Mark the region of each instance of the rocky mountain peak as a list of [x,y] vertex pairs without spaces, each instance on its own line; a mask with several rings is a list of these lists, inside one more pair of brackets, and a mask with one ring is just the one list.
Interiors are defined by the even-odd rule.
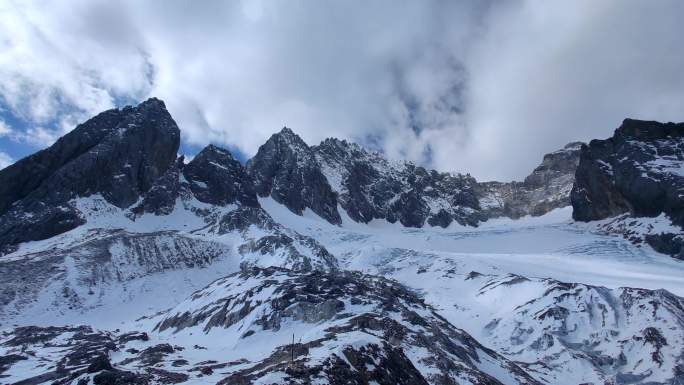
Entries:
[[[582,148],[579,165],[576,172],[576,182],[572,191],[573,219],[581,221],[589,221],[605,219],[625,214],[635,217],[657,217],[663,214],[677,226],[684,227],[684,206],[682,202],[682,191],[684,191],[684,123],[662,123],[629,119],[625,119],[612,137],[604,140],[592,140],[589,145]],[[646,239],[655,249],[684,259],[684,239],[679,231],[675,233],[667,232],[649,235]]]
[[[110,143],[120,137],[138,135],[141,139],[146,136],[167,136],[166,140],[162,140],[157,146],[168,141],[170,148],[178,148],[180,132],[161,99],[151,98],[135,107],[129,106],[119,109],[107,110],[80,124],[73,130],[57,140],[52,146],[18,161],[0,172],[0,214],[6,212],[10,205],[25,197],[36,190],[46,193],[45,188],[41,188],[50,178],[59,174],[61,169],[79,158],[93,156],[104,147],[111,147]],[[91,186],[103,182],[102,179],[97,178],[86,186],[74,186],[77,190],[101,190],[105,186]],[[125,205],[129,200],[110,194],[110,198],[118,204]],[[165,153],[161,161],[167,161],[171,157],[175,158],[175,153],[171,156]],[[149,180],[155,177],[151,176],[141,181],[145,185],[149,185]],[[135,133],[123,134],[131,128],[136,128]],[[107,137],[118,132],[118,137],[107,140]],[[146,125],[145,122],[156,122],[152,125]],[[162,172],[167,162],[162,162]],[[68,189],[69,186],[61,186]]]
[[378,154],[367,150],[356,143],[341,139],[333,138],[327,138],[317,146],[313,146],[312,148],[320,162],[321,158],[325,159],[325,162],[332,163],[345,163],[360,157],[367,158],[374,155],[377,156],[377,161],[383,161],[384,159]]
[[208,145],[189,162],[183,169],[183,174],[188,182],[190,189],[196,198],[205,203],[220,205],[236,203],[254,208],[259,206],[251,179],[247,174],[243,166],[232,155],[229,151],[214,145]]
[[212,161],[217,162],[221,165],[225,166],[233,163],[237,161],[228,150],[224,149],[213,144],[209,144],[202,149],[189,163],[189,164],[199,158],[199,161]]
[[299,136],[290,128],[286,126],[285,126],[276,134],[273,135],[278,135],[288,137],[299,138]]
[[301,156],[306,156],[309,147],[299,135],[295,133],[292,129],[287,127],[283,127],[280,131],[272,135],[267,142],[272,141],[276,147],[283,149],[288,148],[293,151],[300,151],[304,152]]
[[586,144],[585,143],[580,141],[574,141],[576,142],[571,142],[565,145],[561,151],[564,150],[575,151],[580,149],[582,145]]
[[655,121],[648,121],[626,118],[628,119],[624,119],[620,127],[616,129],[614,137],[619,138],[629,138],[648,141],[653,140],[662,139],[670,137],[684,137],[684,123],[663,123]]
[[152,98],[135,107],[108,110],[79,125],[48,148],[21,160],[0,172],[0,245],[4,246],[24,241],[44,239],[76,227],[83,222],[76,209],[69,204],[70,199],[98,194],[110,203],[121,208],[127,207],[136,202],[175,162],[180,140],[180,130],[161,100]]
[[154,110],[166,110],[166,105],[162,100],[155,97],[151,97],[146,100],[142,102],[136,107],[131,106],[127,106],[122,109]]
[[246,163],[246,168],[254,183],[257,193],[263,197],[270,196],[276,201],[284,205],[293,212],[300,215],[308,208],[331,223],[337,224],[341,223],[341,218],[337,210],[336,197],[327,180],[323,174],[312,150],[304,141],[289,128],[285,127],[279,133],[275,134],[263,145],[259,149],[256,155]]

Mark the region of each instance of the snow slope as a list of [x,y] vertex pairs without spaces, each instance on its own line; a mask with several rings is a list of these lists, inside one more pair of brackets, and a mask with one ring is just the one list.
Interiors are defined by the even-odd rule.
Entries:
[[[342,215],[342,226],[333,225],[308,209],[300,217],[270,198],[259,198],[265,222],[232,231],[227,218],[246,218],[237,207],[210,208],[194,201],[179,201],[171,214],[134,217],[93,197],[75,203],[90,216],[87,225],[49,240],[25,244],[3,264],[55,259],[50,250],[56,249],[62,274],[48,280],[33,302],[6,312],[7,325],[52,325],[46,329],[4,328],[0,355],[14,361],[3,375],[18,379],[52,373],[72,361],[67,382],[105,374],[146,381],[194,383],[244,381],[267,384],[298,380],[323,383],[353,375],[341,368],[365,368],[362,376],[390,381],[395,375],[441,383],[450,377],[465,383],[539,383],[565,385],[584,383],[672,383],[684,363],[681,348],[684,344],[684,299],[684,263],[601,231],[603,223],[578,224],[571,221],[569,208],[558,209],[539,217],[491,220],[476,228],[459,226],[407,228],[378,219],[362,225]],[[336,257],[331,267],[360,272],[324,275],[286,270],[246,270],[239,265],[297,267],[299,251],[317,259],[315,250],[306,240],[314,240]],[[97,270],[84,267],[77,250],[92,257],[91,244],[113,239],[107,246],[112,259]],[[117,369],[89,374],[85,367],[102,353]],[[278,234],[289,234],[297,246],[289,249],[290,242],[255,245]],[[152,259],[133,252],[137,238],[145,239],[143,250],[156,250]],[[450,356],[451,343],[461,344],[472,356]],[[31,334],[48,335],[47,341],[13,344]],[[286,365],[291,347],[297,350],[297,365]],[[400,284],[416,291],[426,305],[406,305],[418,299]],[[394,332],[404,337],[400,345],[387,344]],[[127,333],[144,333],[146,340],[128,340]],[[92,329],[53,326],[87,323]],[[386,307],[393,304],[409,307],[394,313]],[[449,370],[430,357],[445,357]],[[83,343],[90,347],[88,360],[82,358]],[[103,278],[94,285],[82,285],[94,276]],[[117,351],[108,350],[107,341],[120,344]],[[172,253],[179,240],[187,249]],[[389,356],[397,364],[387,369]],[[299,338],[291,346],[292,333]],[[434,326],[426,331],[423,322]]]
[[169,308],[194,291],[202,288],[214,280],[238,271],[241,264],[288,267],[294,269],[335,268],[336,260],[314,240],[300,235],[275,223],[261,208],[246,208],[235,205],[217,206],[200,202],[191,197],[179,198],[169,215],[147,213],[137,215],[109,204],[99,195],[75,199],[72,203],[86,220],[85,224],[65,233],[45,240],[22,243],[15,252],[7,255],[0,262],[0,275],[6,279],[0,290],[0,326],[25,325],[63,325],[84,322],[102,328],[112,328],[125,321]]
[[[501,219],[490,221],[477,228],[462,227],[409,229],[377,220],[365,227],[343,217],[342,227],[332,226],[311,212],[297,217],[268,198],[259,202],[276,220],[317,239],[339,258],[342,267],[393,278],[417,290],[451,322],[458,325],[484,344],[517,361],[543,383],[555,384],[602,383],[619,379],[665,382],[673,378],[677,366],[683,363],[681,348],[684,344],[684,301],[678,296],[684,295],[684,262],[656,253],[647,246],[639,247],[620,237],[606,235],[602,230],[603,223],[578,224],[571,221],[570,207],[555,210],[541,217],[526,217],[519,220]],[[659,337],[668,342],[659,347]]]
[[314,237],[340,259],[340,263],[350,269],[372,272],[375,266],[393,258],[393,254],[410,253],[415,261],[441,259],[481,273],[512,273],[530,277],[547,278],[616,288],[623,286],[667,290],[684,297],[684,262],[654,252],[647,246],[639,247],[619,237],[602,234],[597,225],[571,222],[571,207],[560,208],[540,217],[526,217],[516,220],[501,218],[488,221],[476,228],[453,225],[446,229],[437,227],[411,228],[376,220],[364,226],[343,217],[343,226],[332,226],[309,211],[302,218],[293,214],[268,198],[260,198],[260,203],[275,220],[301,233]]

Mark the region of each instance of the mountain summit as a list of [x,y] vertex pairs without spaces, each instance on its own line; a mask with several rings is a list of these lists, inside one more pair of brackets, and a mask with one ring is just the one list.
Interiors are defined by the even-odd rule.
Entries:
[[337,224],[341,223],[341,217],[337,210],[336,197],[332,190],[317,161],[314,153],[304,141],[289,128],[284,127],[281,131],[270,137],[265,144],[260,147],[256,155],[246,163],[247,173],[253,178],[258,194],[263,197],[270,196],[277,202],[284,205],[293,212],[301,216],[307,207],[318,215],[332,223]]
[[69,202],[74,197],[101,194],[107,202],[121,208],[129,207],[151,188],[155,181],[174,164],[180,140],[180,130],[160,99],[151,98],[136,107],[108,110],[81,124],[48,148],[21,160],[0,171],[0,250],[5,246],[27,241],[44,239],[64,232],[83,224],[83,219]]
[[244,167],[228,150],[209,144],[189,162],[177,155],[180,131],[162,102],[153,98],[137,106],[106,111],[83,123],[48,148],[0,171],[0,377],[4,383],[56,385],[209,383],[226,384],[526,384],[683,384],[684,306],[681,265],[655,250],[681,258],[681,167],[684,162],[681,125],[626,120],[611,139],[571,144],[544,156],[540,165],[520,182],[481,182],[469,175],[435,171],[407,162],[390,160],[355,143],[332,138],[311,146],[287,127],[270,137]]

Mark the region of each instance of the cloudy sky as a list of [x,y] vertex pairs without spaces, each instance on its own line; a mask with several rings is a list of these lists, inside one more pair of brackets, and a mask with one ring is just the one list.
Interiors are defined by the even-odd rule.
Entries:
[[469,1],[201,1],[28,1],[0,0],[0,167],[48,145],[83,120],[104,109],[136,103],[152,95],[163,99],[184,133],[182,151],[191,155],[210,142],[228,147],[243,158],[251,156],[270,135],[286,124],[312,145],[329,136],[351,139],[395,158],[404,158],[441,170],[469,172],[479,179],[522,179],[547,153],[571,141],[608,137],[625,117],[684,122],[684,1]]

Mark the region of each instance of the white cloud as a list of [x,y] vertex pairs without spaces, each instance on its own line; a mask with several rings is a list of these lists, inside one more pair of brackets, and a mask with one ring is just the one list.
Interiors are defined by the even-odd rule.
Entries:
[[0,169],[4,169],[5,168],[13,163],[14,163],[13,159],[7,154],[3,152],[0,151]]
[[0,137],[6,136],[10,136],[13,132],[13,130],[11,128],[4,120],[0,119]]
[[624,118],[630,117],[649,120],[684,121],[684,77],[680,74],[684,65],[684,26],[678,16],[684,14],[684,2],[676,1],[642,2],[632,1],[596,1],[583,0],[563,3],[527,1],[518,6],[510,4],[496,9],[489,15],[486,31],[472,50],[467,66],[470,70],[467,118],[467,125],[472,136],[465,153],[458,158],[466,169],[476,169],[479,175],[493,178],[511,175],[520,176],[541,161],[541,152],[558,148],[569,141],[608,137]]
[[24,132],[24,140],[46,144],[79,121],[122,100],[162,97],[183,131],[184,140],[194,144],[225,143],[251,155],[274,131],[287,124],[312,144],[332,135],[379,147],[394,157],[405,157],[445,170],[469,171],[480,178],[521,178],[540,161],[542,154],[573,140],[608,136],[625,116],[665,120],[682,120],[684,45],[684,26],[677,20],[684,3],[673,1],[647,3],[621,1],[552,3],[540,1],[502,2],[442,2],[252,1],[236,2],[208,1],[194,7],[176,1],[126,1],[117,3],[81,0],[69,3],[42,1],[0,4],[0,98],[13,113],[29,120],[33,129]]
[[[36,124],[54,123],[66,118],[81,120],[104,109],[111,108],[116,97],[139,97],[144,95],[149,87],[146,81],[147,62],[134,40],[126,40],[126,34],[118,33],[134,27],[129,25],[118,25],[115,31],[112,24],[126,22],[125,10],[105,2],[87,1],[70,2],[67,6],[49,1],[31,1],[22,3],[11,1],[0,4],[0,47],[3,53],[0,57],[0,95],[5,105],[16,115]],[[135,39],[135,34],[128,36]]]
[[50,145],[56,141],[60,137],[59,132],[52,130],[47,129],[43,127],[38,126],[29,128],[13,137],[17,140],[29,144],[35,147],[46,147]]
[[[39,126],[29,127],[22,130],[12,129],[4,120],[0,119],[0,137],[7,137],[16,142],[28,144],[34,147],[46,147],[50,145],[59,138],[61,133],[66,132],[66,130],[59,130],[49,129]],[[69,125],[70,128],[73,128],[73,125]]]

